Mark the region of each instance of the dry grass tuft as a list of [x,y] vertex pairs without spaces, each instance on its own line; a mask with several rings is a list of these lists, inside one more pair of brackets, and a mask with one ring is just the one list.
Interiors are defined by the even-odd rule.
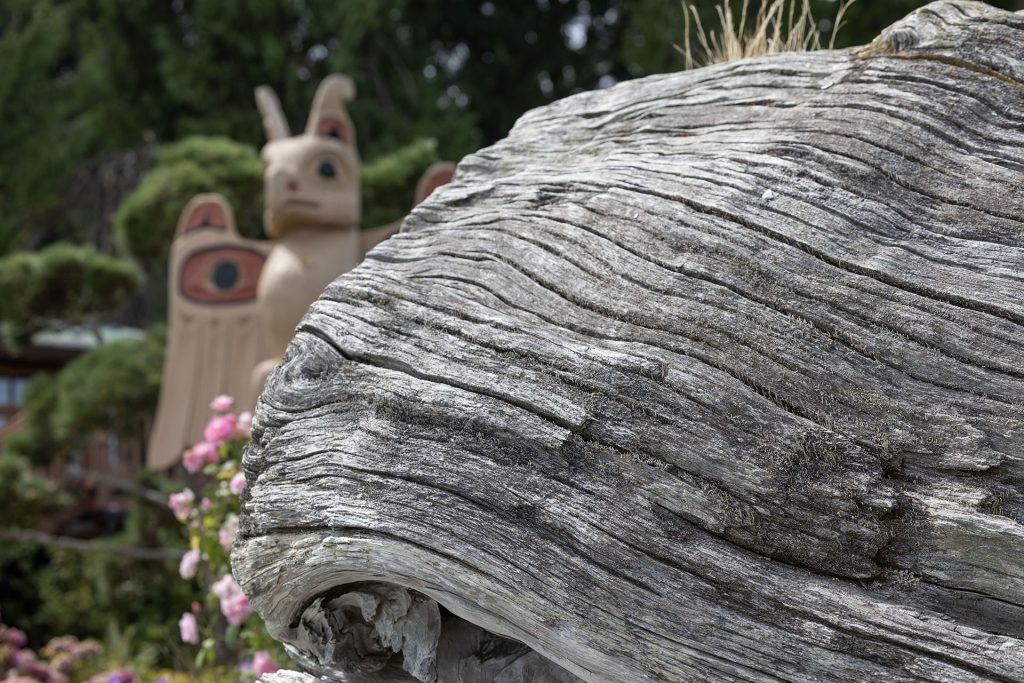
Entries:
[[[750,10],[750,0],[744,0],[737,16],[728,0],[723,0],[715,7],[722,27],[720,31],[707,31],[702,24],[696,5],[684,2],[684,45],[675,47],[684,56],[684,68],[691,69],[698,65],[691,42],[691,18],[696,27],[696,41],[702,53],[701,66],[751,57],[785,52],[818,50],[823,48],[820,31],[812,14],[809,0],[766,0],[753,15]],[[839,4],[828,46],[832,49],[845,12],[855,0],[842,0]]]

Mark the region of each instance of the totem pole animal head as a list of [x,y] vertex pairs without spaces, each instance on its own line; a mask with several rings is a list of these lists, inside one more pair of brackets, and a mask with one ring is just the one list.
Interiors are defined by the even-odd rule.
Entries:
[[264,169],[265,232],[271,237],[281,237],[289,231],[298,228],[347,229],[359,227],[362,212],[361,201],[360,161],[356,145],[356,132],[344,105],[355,97],[355,86],[349,77],[333,73],[319,84],[304,133],[292,137],[277,95],[268,85],[256,89],[256,99],[268,140],[261,153]]

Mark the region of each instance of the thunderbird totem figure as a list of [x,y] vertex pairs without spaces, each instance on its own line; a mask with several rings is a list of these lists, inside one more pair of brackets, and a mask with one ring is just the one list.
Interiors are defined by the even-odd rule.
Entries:
[[[399,230],[400,220],[371,230],[362,230],[360,163],[354,127],[344,105],[356,94],[350,78],[336,73],[320,82],[304,133],[292,136],[275,91],[264,85],[256,90],[256,100],[268,141],[260,154],[264,163],[264,227],[270,241],[244,239],[238,234],[230,204],[220,194],[197,195],[182,212],[170,251],[168,340],[156,419],[146,460],[150,468],[165,469],[179,460],[183,447],[200,439],[209,414],[209,400],[220,393],[234,396],[240,406],[253,406],[267,376],[281,358],[294,331],[310,305],[333,279],[356,266],[370,249]],[[415,203],[452,178],[454,166],[444,161],[429,168],[417,186]]]

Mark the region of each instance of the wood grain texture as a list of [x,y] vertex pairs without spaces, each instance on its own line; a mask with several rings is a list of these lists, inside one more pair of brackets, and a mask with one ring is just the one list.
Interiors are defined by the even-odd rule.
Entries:
[[[454,180],[413,211],[398,235],[371,252],[362,266],[335,281],[310,310],[262,396],[245,465],[248,485],[234,564],[237,576],[270,629],[312,671],[345,681],[1024,681],[1024,16],[952,0],[918,10],[863,49],[774,56],[639,80],[566,99],[524,115],[506,139],[462,161]],[[346,594],[397,588],[406,596],[359,604],[440,604],[432,628],[407,627],[409,651],[354,673],[351,638],[362,621],[386,635],[419,616],[382,606],[345,617]],[[547,666],[540,673],[514,672],[505,661],[485,675],[468,670],[516,640]]]

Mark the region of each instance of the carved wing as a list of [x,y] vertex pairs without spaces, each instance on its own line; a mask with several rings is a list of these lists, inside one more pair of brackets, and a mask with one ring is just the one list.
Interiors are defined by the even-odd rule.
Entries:
[[423,201],[436,189],[452,181],[454,177],[456,166],[453,162],[447,161],[442,161],[433,164],[424,172],[417,184],[414,196],[414,205],[418,205]]
[[185,447],[199,440],[210,414],[208,403],[218,393],[235,396],[237,405],[253,407],[256,397],[250,377],[253,367],[270,354],[263,318],[256,298],[258,282],[271,243],[240,238],[231,207],[221,195],[205,194],[194,198],[182,212],[170,253],[168,273],[168,337],[156,420],[147,455],[147,466],[161,470],[175,463]]

